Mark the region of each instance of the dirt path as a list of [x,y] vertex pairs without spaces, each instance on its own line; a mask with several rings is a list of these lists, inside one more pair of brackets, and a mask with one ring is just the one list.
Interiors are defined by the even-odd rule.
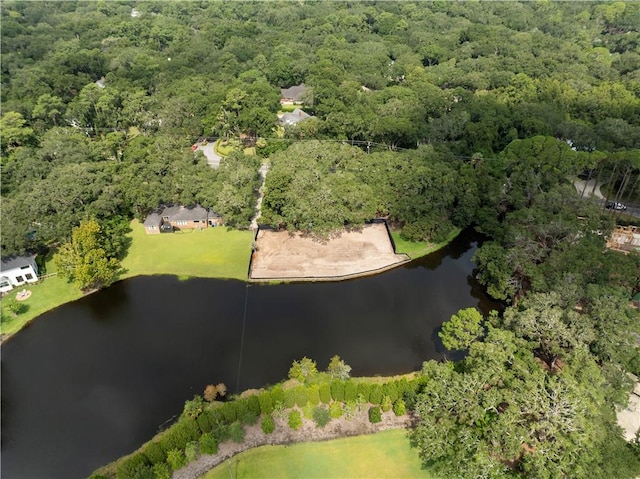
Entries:
[[273,418],[277,428],[271,435],[263,434],[259,421],[256,425],[246,427],[245,441],[239,444],[228,441],[221,444],[216,455],[202,455],[195,461],[183,468],[173,473],[173,479],[196,479],[214,467],[222,463],[240,452],[264,445],[275,445],[323,441],[339,438],[368,434],[390,429],[406,428],[412,424],[412,418],[408,415],[397,417],[390,411],[382,414],[382,422],[375,424],[369,422],[367,408],[363,408],[351,420],[344,418],[334,419],[323,428],[317,428],[313,420],[303,419],[303,426],[297,431],[291,430],[288,425],[286,416],[282,418]]

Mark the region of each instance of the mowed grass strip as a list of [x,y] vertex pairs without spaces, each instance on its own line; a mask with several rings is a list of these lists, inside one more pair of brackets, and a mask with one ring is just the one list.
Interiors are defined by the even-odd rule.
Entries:
[[[431,479],[435,478],[422,468],[416,449],[411,449],[405,429],[386,431],[369,435],[338,439],[326,442],[304,443],[287,446],[264,446],[244,452],[231,459],[231,471],[234,479],[278,478],[283,479],[303,478],[307,479],[320,478],[324,479],[333,478],[374,478]],[[226,461],[204,475],[199,479],[229,479],[229,465]]]
[[412,259],[416,259],[425,256],[442,248],[448,244],[460,234],[461,230],[457,228],[447,237],[445,241],[439,243],[417,242],[409,241],[404,239],[400,236],[400,232],[391,232],[391,235],[395,244],[396,249],[396,253],[401,254],[403,253],[408,255]]
[[168,274],[183,277],[221,278],[246,280],[251,253],[251,247],[254,236],[252,232],[228,229],[224,226],[197,230],[187,230],[180,232],[151,235],[146,234],[144,226],[134,219],[131,224],[132,232],[128,235],[133,239],[122,265],[126,270],[122,278],[144,275]]

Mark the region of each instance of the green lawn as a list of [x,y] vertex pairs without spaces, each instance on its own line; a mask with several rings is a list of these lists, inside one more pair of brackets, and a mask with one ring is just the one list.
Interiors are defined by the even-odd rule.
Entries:
[[[405,430],[391,430],[370,435],[339,439],[316,443],[304,443],[287,446],[264,446],[244,452],[231,459],[231,470],[233,479],[258,478],[415,478],[430,479],[434,477],[422,468],[415,449],[411,449]],[[228,462],[224,462],[204,475],[201,479],[230,479]]]
[[400,232],[391,232],[391,235],[394,241],[396,248],[396,253],[400,254],[403,253],[408,255],[412,259],[416,259],[436,251],[447,245],[449,243],[460,234],[461,230],[457,228],[447,237],[447,239],[440,243],[416,242],[408,241],[400,237]]
[[[227,156],[233,152],[234,148],[228,142],[224,142],[219,138],[214,145],[214,149],[217,154],[223,157]],[[254,147],[243,148],[244,153],[251,156],[257,154]]]
[[135,219],[131,224],[133,232],[129,234],[133,241],[122,264],[126,271],[123,278],[141,275],[168,274],[183,277],[226,278],[246,280],[251,253],[251,245],[255,235],[250,231],[231,230],[224,227],[208,228],[204,230],[187,230],[181,232],[151,235],[147,235],[143,226]]
[[[21,290],[26,289],[32,292],[31,296],[26,300],[22,302],[28,309],[24,312],[16,317],[2,309],[2,315],[3,321],[1,325],[1,330],[2,334],[12,334],[18,331],[29,321],[39,315],[56,307],[79,298],[82,296],[82,292],[75,286],[56,276],[52,276],[34,285],[27,285],[18,287],[7,294],[7,297],[14,297]],[[46,262],[46,269],[49,274],[55,272],[55,267],[52,260]]]

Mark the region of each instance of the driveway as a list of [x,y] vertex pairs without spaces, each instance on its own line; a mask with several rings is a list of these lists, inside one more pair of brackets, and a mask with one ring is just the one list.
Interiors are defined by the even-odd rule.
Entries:
[[[579,193],[582,193],[584,189],[584,196],[591,196],[593,191],[593,196],[596,196],[597,198],[604,199],[604,197],[601,192],[600,189],[601,184],[596,185],[596,179],[592,179],[587,181],[582,179],[576,178],[573,183]],[[586,184],[586,190],[585,187],[585,182]],[[595,185],[595,190],[593,189]]]
[[208,164],[213,168],[218,168],[221,158],[215,151],[214,148],[215,142],[211,141],[204,145],[200,142],[195,144],[199,147],[194,151],[200,151],[204,154],[207,159]]

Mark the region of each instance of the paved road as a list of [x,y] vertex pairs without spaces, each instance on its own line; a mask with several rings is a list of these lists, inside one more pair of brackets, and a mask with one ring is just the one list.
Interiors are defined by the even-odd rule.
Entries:
[[[579,193],[582,193],[584,189],[584,196],[587,197],[594,196],[599,199],[600,204],[604,206],[605,198],[600,189],[601,184],[596,185],[596,180],[594,179],[587,181],[579,179],[575,179],[573,183]],[[638,204],[627,203],[627,210],[624,211],[624,213],[630,214],[636,217],[640,217],[640,205]],[[586,190],[584,187],[586,182]]]

